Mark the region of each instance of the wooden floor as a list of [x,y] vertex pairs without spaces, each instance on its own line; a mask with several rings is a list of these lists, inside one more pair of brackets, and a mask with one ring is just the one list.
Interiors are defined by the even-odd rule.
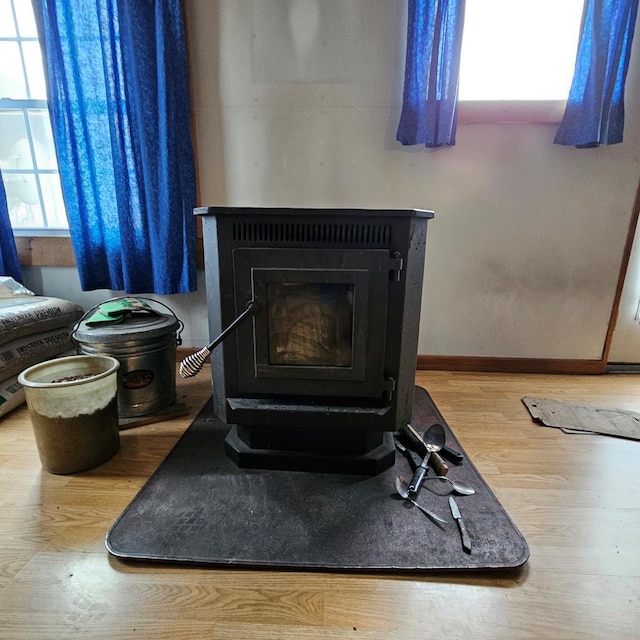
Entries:
[[531,555],[523,570],[502,574],[392,576],[186,568],[175,566],[125,564],[109,556],[103,544],[106,531],[173,446],[211,392],[207,370],[194,380],[178,382],[179,395],[190,407],[189,417],[123,431],[121,450],[113,460],[92,471],[72,476],[55,476],[41,470],[26,409],[20,408],[0,421],[0,638],[13,640],[45,638],[270,639],[493,638],[640,638],[640,442],[590,435],[569,435],[533,424],[520,398],[530,395],[640,411],[640,377],[634,375],[567,376],[418,372],[417,383],[427,388],[467,452],[529,543]]

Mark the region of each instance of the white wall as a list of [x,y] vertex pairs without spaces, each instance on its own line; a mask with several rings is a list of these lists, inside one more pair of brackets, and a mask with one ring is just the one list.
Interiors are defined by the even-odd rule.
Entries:
[[[193,50],[195,110],[203,204],[308,206],[415,207],[435,209],[436,219],[430,224],[419,353],[428,354],[563,358],[597,358],[601,356],[640,168],[639,94],[637,45],[627,88],[627,126],[624,144],[583,151],[552,145],[555,125],[460,125],[455,147],[437,150],[403,147],[394,141],[402,95],[406,2],[383,0],[292,1],[272,0],[199,0],[187,3]],[[289,11],[319,13],[316,31],[304,33],[300,44],[285,30]]]
[[[424,208],[436,210],[436,218],[430,223],[419,349],[420,354],[589,359],[601,357],[640,168],[640,94],[638,48],[636,45],[627,88],[627,124],[624,144],[585,151],[552,145],[555,125],[459,125],[456,147],[435,150],[402,146],[394,140],[401,104],[406,18],[406,0],[191,0],[186,3],[190,42],[200,186],[203,205],[254,205]],[[181,299],[195,344],[202,344],[206,303],[201,292]],[[297,39],[287,25],[303,25]]]

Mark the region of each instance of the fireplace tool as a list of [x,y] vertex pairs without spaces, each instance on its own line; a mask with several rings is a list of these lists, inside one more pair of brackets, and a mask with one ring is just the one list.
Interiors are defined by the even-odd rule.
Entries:
[[448,468],[446,464],[440,458],[438,461],[438,453],[444,444],[445,440],[445,434],[444,427],[439,424],[433,424],[422,436],[426,449],[424,456],[418,466],[415,470],[409,486],[409,493],[417,493],[426,473],[427,464],[433,459],[432,463],[437,470],[439,475],[446,475]]
[[192,354],[186,357],[181,361],[179,369],[180,375],[184,378],[194,377],[200,372],[206,359],[215,348],[246,319],[258,312],[258,305],[254,300],[250,300],[247,304],[245,310],[216,338],[207,346]]
[[401,430],[401,434],[406,437],[412,449],[417,448],[438,474],[445,476],[448,472],[448,466],[439,454],[444,446],[444,439],[441,432],[437,444],[432,441],[427,435],[433,427],[438,427],[439,433],[443,427],[436,423],[421,436],[409,423]]

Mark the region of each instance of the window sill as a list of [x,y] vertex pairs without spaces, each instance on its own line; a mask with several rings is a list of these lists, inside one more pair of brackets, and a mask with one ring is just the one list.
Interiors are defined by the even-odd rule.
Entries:
[[498,101],[466,101],[460,100],[458,104],[458,124],[557,124],[561,122],[567,101],[561,100],[514,101],[510,100]]
[[76,264],[71,244],[70,238],[63,236],[16,236],[15,239],[19,261],[22,266],[75,266]]
[[[22,266],[55,266],[76,267],[76,262],[69,236],[15,236],[19,261]],[[199,269],[204,268],[204,259],[202,238],[198,237],[196,241],[196,264]]]

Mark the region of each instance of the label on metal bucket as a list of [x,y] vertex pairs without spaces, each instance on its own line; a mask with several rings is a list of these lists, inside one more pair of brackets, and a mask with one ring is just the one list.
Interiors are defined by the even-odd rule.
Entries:
[[152,370],[139,369],[127,373],[122,376],[122,383],[125,388],[130,389],[141,389],[151,384],[154,379],[154,374]]

